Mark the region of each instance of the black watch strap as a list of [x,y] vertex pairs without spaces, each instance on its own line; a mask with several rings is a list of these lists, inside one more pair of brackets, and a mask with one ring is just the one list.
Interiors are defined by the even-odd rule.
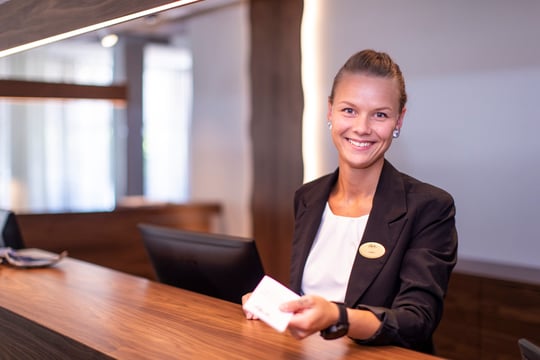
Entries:
[[349,323],[348,319],[347,308],[344,303],[333,302],[338,306],[339,312],[339,317],[338,322],[325,329],[321,330],[320,334],[323,338],[328,340],[335,339],[345,336],[348,332],[349,328]]

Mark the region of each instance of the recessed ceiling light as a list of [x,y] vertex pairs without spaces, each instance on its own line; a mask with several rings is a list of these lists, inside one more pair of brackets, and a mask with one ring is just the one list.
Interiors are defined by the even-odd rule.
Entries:
[[109,48],[115,46],[118,41],[118,36],[115,34],[110,34],[103,36],[101,39],[101,45],[106,48]]

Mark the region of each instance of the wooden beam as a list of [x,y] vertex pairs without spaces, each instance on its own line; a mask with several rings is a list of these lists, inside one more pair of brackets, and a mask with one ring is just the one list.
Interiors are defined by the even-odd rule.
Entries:
[[48,99],[100,99],[114,101],[127,102],[127,85],[121,85],[101,86],[72,84],[62,83],[52,83],[32,81],[10,80],[0,80],[0,98],[31,99],[31,98]]

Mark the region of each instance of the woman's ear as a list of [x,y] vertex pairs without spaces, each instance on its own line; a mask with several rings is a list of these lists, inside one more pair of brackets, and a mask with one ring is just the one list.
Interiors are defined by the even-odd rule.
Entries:
[[406,111],[407,111],[406,107],[404,107],[401,112],[397,120],[396,127],[397,129],[401,129],[405,115]]
[[327,119],[328,123],[331,123],[332,121],[332,103],[329,98],[327,105]]

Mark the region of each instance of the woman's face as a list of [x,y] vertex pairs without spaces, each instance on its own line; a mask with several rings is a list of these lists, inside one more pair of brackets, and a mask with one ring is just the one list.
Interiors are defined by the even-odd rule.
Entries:
[[333,103],[328,103],[328,119],[332,125],[331,132],[333,141],[339,154],[340,167],[347,166],[356,169],[366,169],[372,166],[383,162],[385,153],[391,145],[393,130],[401,128],[403,118],[405,110],[399,111],[399,89],[397,80],[362,74],[344,73],[335,88]]

